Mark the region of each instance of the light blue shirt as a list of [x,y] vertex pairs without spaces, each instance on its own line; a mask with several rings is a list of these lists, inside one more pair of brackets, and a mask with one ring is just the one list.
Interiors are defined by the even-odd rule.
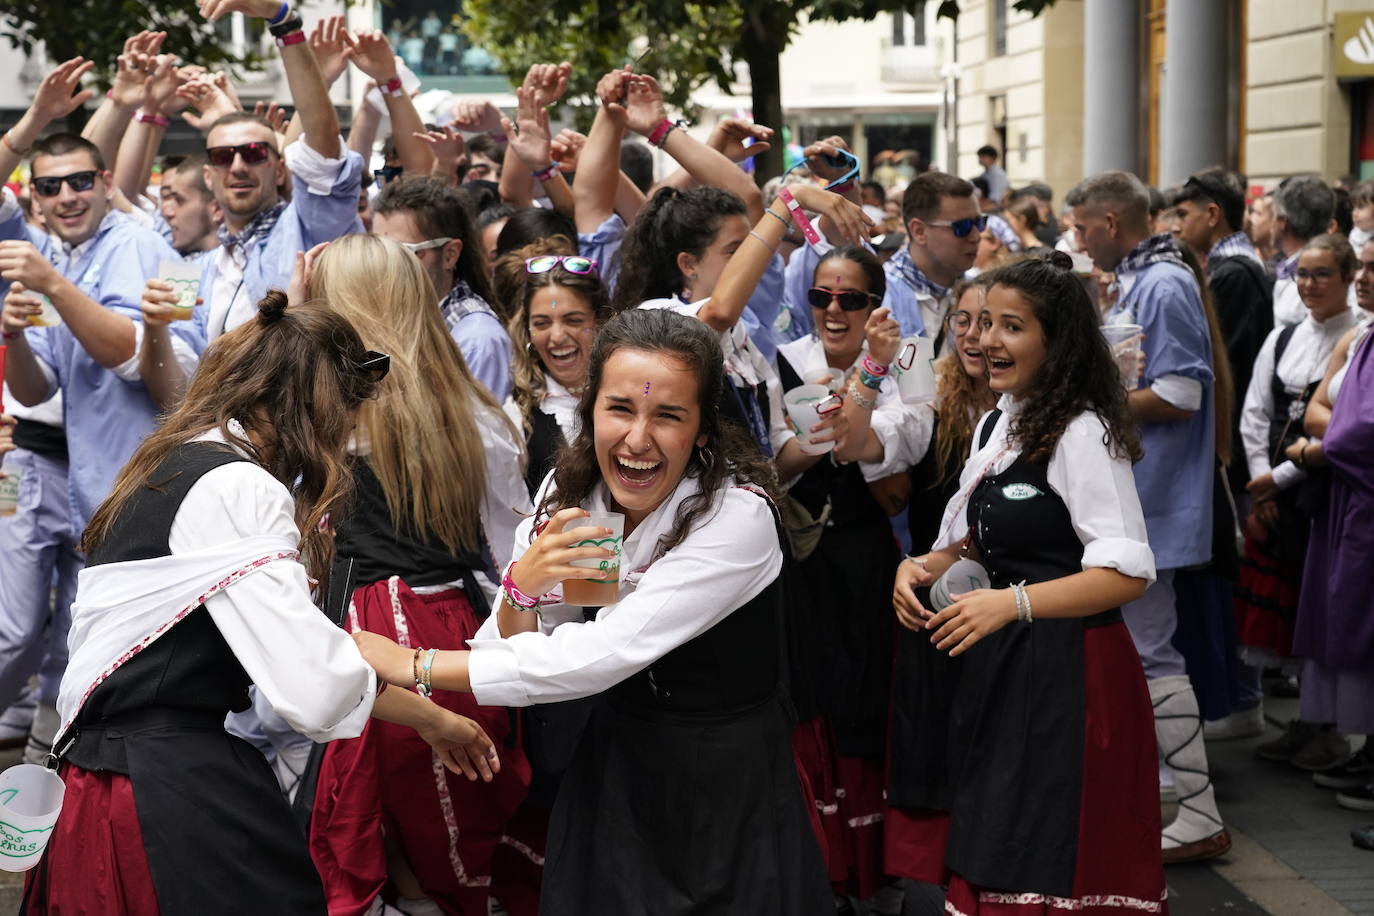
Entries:
[[609,295],[613,293],[616,276],[618,272],[618,256],[626,231],[626,224],[619,214],[613,213],[592,233],[578,233],[577,238],[578,253],[597,262],[601,279]]
[[[346,149],[341,159],[326,159],[300,139],[288,147],[283,154],[291,171],[293,192],[291,200],[270,232],[245,253],[242,288],[253,308],[271,288],[287,289],[297,253],[348,234],[364,231],[356,212],[364,163],[359,153]],[[196,309],[195,323],[206,340],[213,340],[239,323],[231,313],[232,303],[220,301],[216,294],[216,279],[220,269],[222,247],[205,259],[200,288],[204,304]]]
[[474,377],[486,387],[499,403],[504,403],[512,388],[511,374],[512,344],[509,335],[497,316],[490,312],[473,311],[467,313],[450,325],[450,333]]
[[1133,323],[1143,327],[1146,367],[1140,386],[1153,387],[1167,376],[1193,380],[1202,386],[1200,403],[1187,420],[1140,424],[1144,457],[1133,469],[1145,517],[1150,545],[1161,571],[1209,562],[1212,552],[1212,493],[1215,457],[1212,353],[1209,329],[1195,279],[1189,269],[1170,262],[1155,262],[1137,272],[1120,276],[1124,292],[1104,323]]
[[[49,377],[48,397],[62,390],[70,466],[68,482],[73,519],[79,531],[111,490],[114,478],[155,424],[158,412],[139,377],[134,359],[116,371],[99,365],[87,352],[65,324],[26,329],[27,340]],[[176,252],[156,233],[119,211],[108,212],[92,238],[69,251],[59,241],[25,227],[22,215],[8,219],[0,209],[0,239],[27,239],[33,242],[67,279],[95,302],[140,324],[142,317],[139,306],[147,279],[158,275],[161,260],[180,260]],[[198,350],[198,334],[189,322],[173,322],[168,329]]]
[[751,294],[741,318],[750,339],[769,364],[775,363],[778,347],[781,342],[773,330],[783,305],[785,280],[785,264],[781,255],[775,253],[762,277]]

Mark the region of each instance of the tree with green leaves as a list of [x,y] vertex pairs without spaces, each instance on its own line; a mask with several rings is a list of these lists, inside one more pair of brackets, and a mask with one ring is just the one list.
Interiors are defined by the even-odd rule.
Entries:
[[[910,11],[918,5],[914,0],[618,0],[467,0],[464,6],[470,39],[494,55],[505,73],[516,82],[533,63],[568,60],[575,64],[568,95],[591,101],[596,81],[605,72],[632,62],[636,44],[648,39],[647,53],[636,67],[657,77],[669,104],[686,111],[693,91],[711,79],[728,93],[736,80],[735,64],[743,62],[749,66],[753,116],[760,123],[779,128],[783,123],[779,58],[804,20],[870,20],[882,12]],[[783,147],[779,144],[760,158],[759,175],[775,175],[782,170]],[[1011,7],[1037,15],[1055,0],[1015,0]],[[959,0],[941,0],[937,15],[955,20],[959,14]]]
[[6,0],[0,4],[0,22],[9,28],[6,35],[12,46],[31,54],[38,42],[44,44],[49,61],[63,61],[79,56],[96,63],[94,72],[102,85],[108,86],[126,38],[143,30],[168,32],[164,47],[184,60],[213,69],[218,65],[230,64],[242,69],[255,69],[262,64],[257,55],[233,56],[224,37],[207,24],[198,11],[197,0],[160,0],[156,3],[139,0]]

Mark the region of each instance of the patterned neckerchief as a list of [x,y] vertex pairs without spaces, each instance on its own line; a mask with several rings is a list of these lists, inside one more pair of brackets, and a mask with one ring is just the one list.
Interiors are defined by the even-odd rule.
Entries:
[[1248,257],[1263,267],[1263,262],[1249,237],[1243,232],[1238,231],[1224,237],[1216,242],[1208,253],[1208,260],[1219,258],[1230,257]]
[[1116,267],[1115,271],[1116,275],[1135,273],[1152,264],[1168,261],[1188,270],[1188,266],[1183,258],[1172,235],[1166,232],[1143,240],[1124,257]]
[[913,290],[918,297],[929,297],[938,300],[943,300],[950,290],[933,282],[916,266],[910,255],[908,247],[902,247],[887,262],[887,268],[896,272]]
[[451,333],[455,331],[458,324],[462,319],[476,313],[486,313],[495,316],[495,312],[483,298],[475,292],[465,280],[458,278],[450,290],[439,303],[439,309]]
[[264,240],[271,233],[287,206],[285,201],[280,202],[253,216],[240,232],[236,234],[230,233],[226,225],[222,224],[217,231],[217,236],[220,243],[231,251],[231,255],[236,247],[241,247],[245,254]]
[[1281,260],[1277,265],[1275,269],[1275,274],[1276,280],[1285,280],[1292,279],[1296,273],[1298,260],[1300,252],[1295,252],[1294,254]]

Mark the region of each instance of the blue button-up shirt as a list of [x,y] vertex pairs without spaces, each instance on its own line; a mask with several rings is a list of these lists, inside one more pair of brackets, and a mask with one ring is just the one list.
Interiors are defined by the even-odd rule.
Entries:
[[[110,492],[114,478],[155,424],[158,411],[129,362],[119,372],[101,366],[86,351],[65,323],[57,326],[28,328],[25,336],[49,379],[48,397],[62,390],[70,464],[69,491],[73,519],[78,529],[84,528],[97,506]],[[91,240],[69,249],[53,238],[26,227],[22,215],[6,219],[0,209],[0,239],[26,239],[33,242],[69,281],[95,302],[140,324],[142,320],[139,306],[147,279],[158,275],[160,262],[180,257],[157,233],[118,211],[107,213]],[[172,322],[170,332],[190,343],[198,336],[189,322]]]
[[213,340],[253,315],[256,305],[270,288],[287,289],[297,253],[344,235],[364,231],[356,212],[364,164],[361,155],[348,149],[342,159],[326,159],[301,140],[289,145],[283,154],[292,175],[293,197],[270,232],[243,254],[241,287],[251,307],[240,314],[230,313],[234,302],[216,293],[216,282],[228,253],[222,247],[204,261],[200,289],[204,305],[196,309],[196,323],[206,341]]
[[1145,457],[1133,467],[1152,548],[1158,570],[1174,569],[1207,562],[1211,557],[1212,531],[1212,491],[1215,456],[1212,354],[1209,330],[1196,281],[1189,269],[1170,262],[1156,262],[1135,273],[1120,276],[1124,292],[1104,322],[1138,324],[1143,328],[1146,365],[1141,387],[1150,387],[1167,376],[1191,379],[1202,386],[1201,403],[1186,420],[1140,424]]

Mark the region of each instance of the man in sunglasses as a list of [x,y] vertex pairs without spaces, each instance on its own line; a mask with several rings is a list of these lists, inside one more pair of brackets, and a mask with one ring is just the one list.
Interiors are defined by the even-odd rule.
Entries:
[[949,290],[973,264],[977,254],[980,236],[988,218],[981,213],[971,182],[939,171],[918,174],[907,187],[902,202],[903,219],[907,230],[908,244],[883,265],[889,282],[883,304],[899,323],[903,336],[925,333],[932,338],[938,354],[943,341],[942,331],[949,304]]
[[[301,139],[280,150],[271,123],[256,115],[242,111],[224,115],[212,124],[206,136],[204,179],[223,216],[217,251],[207,258],[199,286],[204,307],[196,310],[195,322],[208,343],[251,318],[269,288],[287,289],[297,253],[363,228],[357,216],[363,159],[344,145],[337,116],[313,51],[304,37],[302,19],[294,9],[283,10],[282,0],[217,0],[212,6],[215,18],[234,12],[274,22],[267,27],[275,39],[302,131]],[[174,402],[185,378],[166,357],[167,336],[159,332],[145,337],[144,379],[161,404]],[[160,289],[149,289],[146,299],[166,303],[174,297]],[[291,202],[284,201],[277,189],[291,181]]]
[[1142,597],[1120,609],[1139,653],[1154,710],[1157,741],[1181,800],[1177,818],[1163,829],[1161,844],[1164,863],[1205,860],[1226,853],[1232,842],[1218,812],[1209,773],[1198,702],[1181,653],[1172,643],[1179,619],[1175,582],[1177,570],[1207,564],[1212,558],[1213,477],[1215,464],[1214,381],[1210,332],[1197,281],[1169,234],[1151,236],[1149,191],[1140,179],[1127,172],[1109,171],[1085,179],[1065,198],[1073,210],[1074,229],[1098,270],[1115,274],[1121,291],[1103,323],[1141,326],[1146,362],[1141,380],[1128,393],[1128,406],[1140,424],[1144,458],[1133,467],[1158,576]]
[[373,233],[400,243],[413,252],[427,273],[439,298],[438,305],[452,336],[474,376],[501,402],[511,391],[512,343],[503,323],[490,306],[494,295],[467,200],[463,191],[428,177],[401,178],[386,184],[373,203]]

